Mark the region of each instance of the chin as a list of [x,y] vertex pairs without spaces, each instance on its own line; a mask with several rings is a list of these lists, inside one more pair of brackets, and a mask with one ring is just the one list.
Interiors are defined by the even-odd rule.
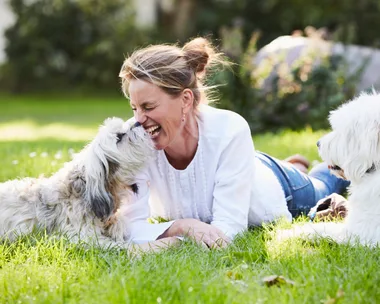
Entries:
[[155,149],[158,150],[163,150],[169,147],[170,143],[170,142],[166,136],[162,134],[159,134],[156,138],[152,139],[153,144]]
[[158,141],[153,140],[153,144],[155,149],[158,150],[164,150],[167,146],[168,145],[164,145],[162,144]]

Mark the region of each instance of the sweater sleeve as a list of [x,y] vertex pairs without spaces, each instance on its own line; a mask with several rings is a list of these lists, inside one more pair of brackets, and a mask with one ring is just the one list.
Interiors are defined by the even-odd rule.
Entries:
[[218,164],[215,181],[213,196],[213,219],[211,224],[222,230],[228,237],[232,238],[237,234],[247,229],[251,193],[254,169],[254,147],[249,127],[247,123],[244,121],[238,126],[239,128],[230,138],[224,146]]
[[130,237],[130,241],[134,243],[144,243],[155,240],[161,235],[172,225],[174,221],[167,222],[163,223],[153,224],[148,223],[147,220],[150,216],[149,201],[149,185],[148,187],[149,180],[145,174],[143,174],[138,177],[137,181],[138,189],[138,194],[130,201],[123,207],[123,213],[128,219],[128,233]]

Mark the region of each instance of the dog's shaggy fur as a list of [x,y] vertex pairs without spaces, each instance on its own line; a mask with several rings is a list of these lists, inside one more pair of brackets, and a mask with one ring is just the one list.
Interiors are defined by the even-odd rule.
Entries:
[[338,242],[360,243],[371,246],[380,243],[380,94],[374,93],[372,94],[363,93],[357,98],[343,105],[336,110],[331,112],[329,119],[332,128],[332,132],[322,137],[318,143],[320,156],[328,165],[333,174],[350,181],[348,203],[347,202],[348,214],[343,223],[325,223],[307,224],[303,226],[297,226],[292,229],[279,231],[279,239],[297,236],[309,238],[319,236],[331,238]]
[[27,234],[36,228],[45,229],[48,233],[55,232],[62,233],[69,237],[71,241],[77,242],[81,240],[109,247],[117,246],[128,247],[127,220],[118,211],[133,192],[139,191],[134,183],[134,178],[146,163],[153,150],[153,145],[143,128],[136,125],[131,125],[118,118],[107,119],[92,142],[87,145],[71,162],[65,164],[63,168],[49,178],[26,178],[19,180],[11,180],[0,184],[0,239],[14,240],[19,234]]

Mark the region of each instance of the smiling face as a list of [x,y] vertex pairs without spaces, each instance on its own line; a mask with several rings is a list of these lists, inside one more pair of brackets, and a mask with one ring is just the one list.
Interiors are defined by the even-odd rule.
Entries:
[[141,124],[148,133],[153,141],[156,149],[161,150],[167,148],[177,140],[181,136],[181,132],[184,124],[182,120],[183,113],[186,110],[183,101],[183,92],[176,96],[169,95],[157,86],[148,82],[138,79],[130,80],[129,88],[130,104],[133,111],[135,119]]

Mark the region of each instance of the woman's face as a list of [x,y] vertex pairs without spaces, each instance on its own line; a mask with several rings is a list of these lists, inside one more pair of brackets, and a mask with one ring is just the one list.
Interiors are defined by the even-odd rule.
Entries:
[[183,98],[182,93],[177,97],[168,94],[155,85],[145,81],[137,79],[130,80],[129,88],[130,104],[133,111],[135,119],[140,123],[148,133],[153,141],[156,149],[160,150],[168,147],[176,141],[180,136],[183,125],[182,119],[183,111]]

